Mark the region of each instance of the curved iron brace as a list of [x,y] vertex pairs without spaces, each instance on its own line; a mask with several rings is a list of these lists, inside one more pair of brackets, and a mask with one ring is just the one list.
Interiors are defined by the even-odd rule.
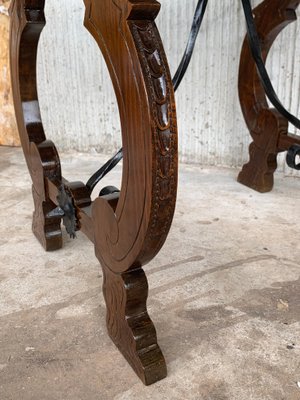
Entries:
[[97,171],[91,177],[86,184],[86,186],[90,194],[91,194],[97,184],[120,162],[123,157],[123,150],[122,148],[109,160]]
[[286,157],[287,163],[287,165],[291,168],[299,171],[300,169],[300,164],[298,161],[297,163],[297,158],[300,157],[300,146],[295,144],[296,145],[291,146],[287,153],[287,159]]
[[199,0],[196,9],[194,16],[192,25],[186,48],[184,54],[177,70],[173,78],[174,91],[176,91],[180,84],[187,70],[191,60],[194,50],[196,41],[205,13],[208,1],[209,0]]
[[[199,0],[197,4],[190,33],[186,47],[183,56],[175,74],[172,80],[174,89],[175,92],[178,88],[187,70],[191,60],[194,51],[196,40],[198,36],[199,32],[205,13],[208,0]],[[86,186],[90,194],[91,194],[95,187],[123,158],[123,150],[122,148],[110,159],[97,171],[93,175],[87,182]]]

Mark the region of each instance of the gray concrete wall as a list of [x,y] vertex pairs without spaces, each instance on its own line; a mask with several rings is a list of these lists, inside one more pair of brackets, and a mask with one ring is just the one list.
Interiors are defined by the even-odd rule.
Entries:
[[[121,145],[119,117],[114,95],[106,66],[93,39],[82,25],[84,8],[82,0],[47,0],[46,12],[47,25],[43,33],[39,54],[39,95],[48,137],[54,140],[60,150],[75,149],[81,151],[93,151],[111,153]],[[245,32],[245,26],[241,3],[236,0],[210,0],[205,20],[200,35],[190,69],[177,93],[180,153],[182,161],[210,165],[239,166],[247,160],[247,152],[250,139],[241,114],[237,92],[237,76],[240,50]],[[268,68],[273,82],[282,101],[288,109],[300,116],[299,95],[300,75],[298,70],[300,59],[299,24],[295,23],[287,28],[277,41],[269,57]],[[162,0],[162,9],[157,21],[169,60],[172,73],[174,73],[184,49],[197,0]],[[294,173],[284,165],[282,157],[279,168],[289,175]],[[260,2],[252,1],[253,6]]]

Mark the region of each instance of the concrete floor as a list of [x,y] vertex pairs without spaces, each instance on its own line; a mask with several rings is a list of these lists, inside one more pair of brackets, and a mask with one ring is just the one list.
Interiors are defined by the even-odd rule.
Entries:
[[[0,197],[1,201],[0,274],[0,400],[162,400],[166,399],[195,400],[293,400],[300,399],[300,256],[299,210],[300,194],[300,179],[277,176],[273,193],[261,195],[236,183],[237,170],[181,166],[178,202],[174,223],[168,239],[160,254],[145,269],[149,280],[150,290],[148,308],[157,329],[159,341],[168,365],[168,378],[150,387],[144,387],[108,338],[105,326],[105,307],[101,291],[102,275],[91,243],[80,233],[75,241],[65,237],[64,249],[53,253],[45,253],[31,233],[32,202],[29,176],[20,149],[0,148]],[[70,179],[85,179],[95,171],[105,158],[98,155],[65,154],[62,158],[64,176]],[[120,170],[119,166],[105,183],[118,183]]]

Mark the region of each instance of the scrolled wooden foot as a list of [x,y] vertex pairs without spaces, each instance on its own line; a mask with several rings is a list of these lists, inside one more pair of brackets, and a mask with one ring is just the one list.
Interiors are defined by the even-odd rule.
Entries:
[[262,193],[268,192],[272,190],[274,183],[274,173],[277,167],[278,142],[281,131],[284,135],[287,132],[288,124],[286,120],[278,114],[276,110],[263,110],[258,119],[258,124],[255,131],[252,131],[251,134],[254,140],[249,147],[249,162],[244,165],[238,176],[238,182],[242,183],[250,188]]
[[34,209],[33,215],[32,228],[33,232],[38,240],[42,245],[46,251],[51,251],[60,249],[62,246],[61,217],[49,217],[48,215],[56,206],[51,200],[45,201],[40,196],[32,185],[32,191],[34,203]]
[[157,381],[166,377],[167,371],[165,360],[157,342],[156,330],[147,312],[146,305],[148,294],[148,287],[146,275],[141,267],[124,273],[118,274],[114,273],[105,267],[103,267],[104,278],[103,291],[107,307],[107,327],[109,335],[144,384],[149,385]]
[[249,147],[249,162],[243,166],[241,171],[238,176],[237,181],[252,189],[262,193],[268,192],[272,190],[274,183],[274,177],[273,175],[277,167],[277,154],[268,154],[266,158],[265,151],[262,149],[258,148],[254,142],[252,142]]
[[[239,76],[239,94],[242,111],[247,125],[253,141],[249,149],[250,161],[244,165],[238,177],[239,182],[251,188],[260,192],[266,192],[272,190],[274,179],[273,175],[277,167],[277,157],[278,153],[289,148],[279,144],[287,141],[283,138],[288,138],[288,121],[275,110],[269,107],[266,96],[258,75],[255,63],[252,57],[247,37],[246,36],[241,53]],[[260,38],[263,57],[264,61],[266,61],[270,49],[276,38],[285,27],[290,23],[296,20],[296,15],[295,11],[300,2],[299,0],[264,0],[259,6],[254,9],[255,20],[258,33]]]

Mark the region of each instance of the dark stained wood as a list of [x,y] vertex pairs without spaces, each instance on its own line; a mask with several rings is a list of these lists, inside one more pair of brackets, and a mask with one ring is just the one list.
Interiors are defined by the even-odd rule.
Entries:
[[56,206],[49,196],[49,192],[45,183],[45,178],[50,178],[61,179],[61,174],[59,158],[54,145],[52,142],[46,140],[36,145],[35,143],[30,143],[30,150],[28,154],[24,153],[26,158],[30,163],[29,169],[31,173],[32,183],[32,190],[34,202],[34,208],[32,229],[36,237],[47,251],[56,250],[62,247],[62,234],[60,226],[61,222],[60,218],[54,217],[49,218],[48,213],[52,211]]
[[45,137],[38,103],[36,73],[36,57],[39,38],[45,23],[44,9],[45,0],[13,0],[10,7],[11,23],[10,50],[13,94],[19,132],[24,153],[33,184],[33,194],[35,209],[33,219],[33,232],[47,251],[62,247],[61,218],[52,213],[58,204],[58,195],[62,185],[66,188],[76,212],[76,227],[84,232],[95,245],[95,252],[102,265],[104,276],[103,290],[107,306],[107,325],[109,335],[143,382],[148,385],[166,376],[166,363],[157,342],[156,331],[146,309],[148,290],[147,280],[142,267],[156,255],[166,239],[172,220],[176,201],[177,179],[177,135],[176,114],[173,87],[164,50],[154,21],[160,9],[160,4],[154,0],[85,0],[86,11],[85,25],[94,37],[100,48],[107,64],[117,97],[121,122],[124,159],[121,192],[97,198],[92,204],[89,192],[82,182],[68,182],[62,175],[59,157],[54,144]]
[[105,0],[99,1],[85,0],[86,8],[85,25],[92,34],[99,46],[106,61],[116,93],[121,118],[123,149],[124,153],[122,187],[117,206],[113,206],[104,198],[99,198],[92,204],[92,218],[94,222],[95,246],[96,254],[102,265],[105,277],[104,290],[107,307],[107,325],[110,336],[146,385],[166,376],[166,366],[161,352],[158,346],[154,327],[146,311],[147,283],[142,267],[156,255],[166,239],[172,220],[176,198],[177,174],[177,133],[175,107],[173,88],[166,58],[157,29],[153,21],[159,11],[160,5],[155,1],[143,1]]
[[[250,159],[248,163],[244,165],[238,177],[239,182],[251,188],[260,192],[268,192],[273,188],[274,180],[273,176],[277,166],[277,156],[279,152],[286,150],[293,144],[300,144],[300,139],[288,134],[288,121],[275,110],[268,105],[265,93],[258,76],[255,64],[250,51],[247,38],[246,38],[243,45],[240,62],[239,83],[239,94],[242,111],[253,141],[250,146],[249,151]],[[276,38],[285,27],[290,23],[296,20],[296,15],[295,11],[299,5],[300,0],[264,0],[254,11],[256,25],[261,42],[263,57],[265,62],[270,49]]]
[[104,278],[103,291],[107,307],[107,326],[109,335],[115,344],[123,354],[131,366],[146,385],[149,385],[167,376],[167,370],[165,360],[157,342],[156,330],[147,312],[146,305],[148,294],[148,285],[146,276],[142,268],[138,267],[123,273],[117,274],[105,267],[103,267]]
[[55,250],[62,247],[62,236],[60,226],[60,219],[47,217],[48,212],[52,210],[55,206],[48,196],[44,181],[46,177],[61,179],[61,171],[59,158],[54,145],[51,141],[47,141],[43,129],[37,96],[36,79],[36,62],[37,46],[40,34],[45,24],[45,20],[42,11],[45,2],[39,1],[40,8],[34,9],[33,5],[38,6],[37,2],[32,1],[25,5],[24,1],[12,1],[10,8],[11,21],[10,40],[10,59],[13,93],[18,129],[27,165],[32,178],[33,185],[32,189],[35,209],[33,216],[33,232],[46,250]]

